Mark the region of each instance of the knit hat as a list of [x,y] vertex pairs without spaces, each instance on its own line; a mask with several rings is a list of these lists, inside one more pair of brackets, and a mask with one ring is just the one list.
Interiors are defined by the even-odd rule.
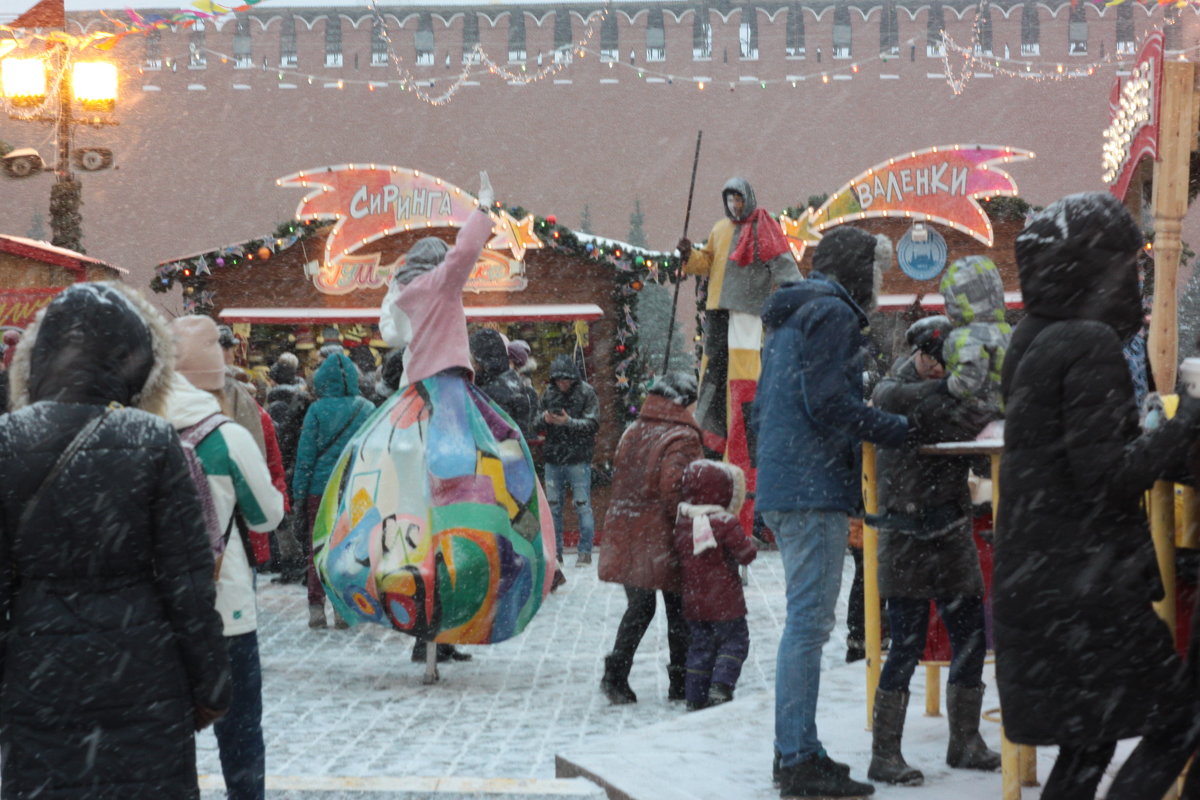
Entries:
[[813,254],[813,269],[838,282],[864,311],[874,311],[883,273],[891,264],[891,242],[884,236],[874,236],[862,229],[844,224],[823,235]]
[[225,382],[225,365],[217,326],[211,318],[197,314],[175,318],[170,325],[176,348],[176,370],[197,388],[214,391],[223,389]]
[[525,340],[511,340],[507,346],[507,354],[509,361],[513,363],[514,368],[520,369],[528,362],[531,355],[531,347]]
[[437,267],[445,257],[449,249],[449,245],[442,239],[433,236],[420,239],[413,245],[405,255],[402,263],[393,277],[393,281],[400,284],[406,284],[420,275]]
[[698,393],[697,379],[690,372],[674,371],[658,378],[648,390],[649,394],[661,396],[680,406],[688,406],[696,401]]

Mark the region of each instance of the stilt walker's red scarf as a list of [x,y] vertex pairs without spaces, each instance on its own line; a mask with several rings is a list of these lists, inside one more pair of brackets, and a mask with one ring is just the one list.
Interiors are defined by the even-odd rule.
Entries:
[[[734,223],[743,229],[739,235],[737,245],[728,258],[742,268],[756,261],[767,262],[788,251],[789,247],[785,236],[780,226],[764,208],[757,208],[743,220]],[[745,226],[749,226],[749,232],[745,231]]]

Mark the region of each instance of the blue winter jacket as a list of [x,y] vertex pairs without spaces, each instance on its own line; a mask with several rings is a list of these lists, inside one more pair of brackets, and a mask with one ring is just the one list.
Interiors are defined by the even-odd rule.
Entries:
[[320,365],[313,376],[314,391],[317,398],[310,406],[305,416],[298,445],[293,476],[293,500],[301,509],[308,496],[321,495],[343,448],[374,410],[374,406],[360,395],[358,370],[348,357],[339,352],[331,355]]
[[903,444],[907,429],[907,418],[868,407],[863,399],[863,353],[867,316],[839,284],[814,271],[806,281],[786,284],[769,298],[761,315],[766,332],[761,373],[750,424],[757,442],[756,507],[762,511],[824,510],[860,513],[862,508],[861,477],[861,441],[866,440],[894,447]]

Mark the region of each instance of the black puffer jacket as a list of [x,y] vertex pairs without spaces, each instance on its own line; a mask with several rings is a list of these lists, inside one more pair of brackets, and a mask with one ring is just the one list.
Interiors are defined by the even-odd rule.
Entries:
[[[545,463],[560,465],[587,463],[592,461],[595,440],[599,427],[599,409],[597,396],[593,388],[581,379],[572,356],[563,354],[555,357],[551,363],[549,384],[541,397],[541,407],[543,411],[565,410],[570,419],[565,425],[549,425],[539,416],[538,429],[546,435],[543,453]],[[555,382],[560,377],[573,381],[569,390],[565,393],[559,390]]]
[[1004,366],[1003,383],[1006,411],[993,587],[997,675],[1007,736],[1017,743],[1084,745],[1133,737],[1161,724],[1161,711],[1184,706],[1189,700],[1168,628],[1155,616],[1151,603],[1162,591],[1141,498],[1156,478],[1176,469],[1198,434],[1194,404],[1185,403],[1176,417],[1152,433],[1140,434],[1132,384],[1120,346],[1141,320],[1134,260],[1142,242],[1139,228],[1118,201],[1109,194],[1093,193],[1065,197],[1034,217],[1015,243],[1021,286],[1028,313],[1015,332]]
[[534,409],[519,375],[510,367],[506,347],[500,333],[491,329],[481,329],[472,336],[470,342],[471,354],[476,364],[475,383],[486,395],[513,419],[527,440],[534,432]]
[[[6,798],[198,798],[192,714],[196,705],[225,709],[229,703],[230,677],[220,619],[214,607],[213,562],[199,504],[180,443],[168,422],[146,411],[161,407],[171,375],[171,338],[159,316],[141,299],[104,284],[72,285],[47,307],[20,347],[11,372],[15,412],[0,418],[0,643],[0,745],[3,755],[0,795]],[[24,508],[69,442],[113,400],[132,407],[112,411],[42,494],[23,529],[19,524]]]
[[[982,575],[971,531],[971,508],[968,481],[969,458],[921,454],[915,447],[879,448],[877,465],[880,513],[878,582],[881,597],[929,598],[980,597],[983,593]],[[930,420],[926,438],[930,441],[959,441],[974,438],[983,425],[971,429],[958,423],[957,407],[961,404],[946,392],[941,381],[921,379],[911,358],[902,362],[874,391],[873,404],[882,411]]]
[[283,466],[289,483],[293,474],[299,440],[305,415],[312,399],[302,384],[290,383],[283,383],[273,387],[268,391],[266,410],[274,423]]

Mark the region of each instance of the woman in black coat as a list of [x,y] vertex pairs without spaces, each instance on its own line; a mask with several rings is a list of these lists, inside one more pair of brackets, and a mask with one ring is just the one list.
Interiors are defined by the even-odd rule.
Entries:
[[[196,492],[181,445],[170,424],[149,412],[162,405],[173,372],[171,338],[157,312],[132,292],[111,284],[77,284],[66,289],[44,310],[20,346],[11,371],[14,412],[0,418],[0,774],[0,796],[7,798],[199,798],[193,732],[215,720],[229,704],[230,678],[220,619],[214,607],[213,558]],[[77,434],[99,419],[54,476],[51,472]]]
[[[1169,710],[1187,706],[1189,696],[1167,626],[1155,615],[1151,602],[1163,596],[1141,496],[1157,478],[1176,471],[1199,428],[1197,402],[1185,397],[1175,418],[1153,431],[1141,434],[1130,375],[1121,346],[1139,327],[1142,313],[1134,261],[1144,242],[1137,225],[1118,200],[1105,192],[1066,196],[1033,217],[1016,241],[1016,257],[1027,316],[1016,329],[1002,372],[1006,412],[993,583],[997,675],[1006,735],[1016,743],[1061,746],[1041,798],[1092,798],[1118,740],[1170,729]],[[1147,736],[1139,749],[1155,747],[1154,736]]]

